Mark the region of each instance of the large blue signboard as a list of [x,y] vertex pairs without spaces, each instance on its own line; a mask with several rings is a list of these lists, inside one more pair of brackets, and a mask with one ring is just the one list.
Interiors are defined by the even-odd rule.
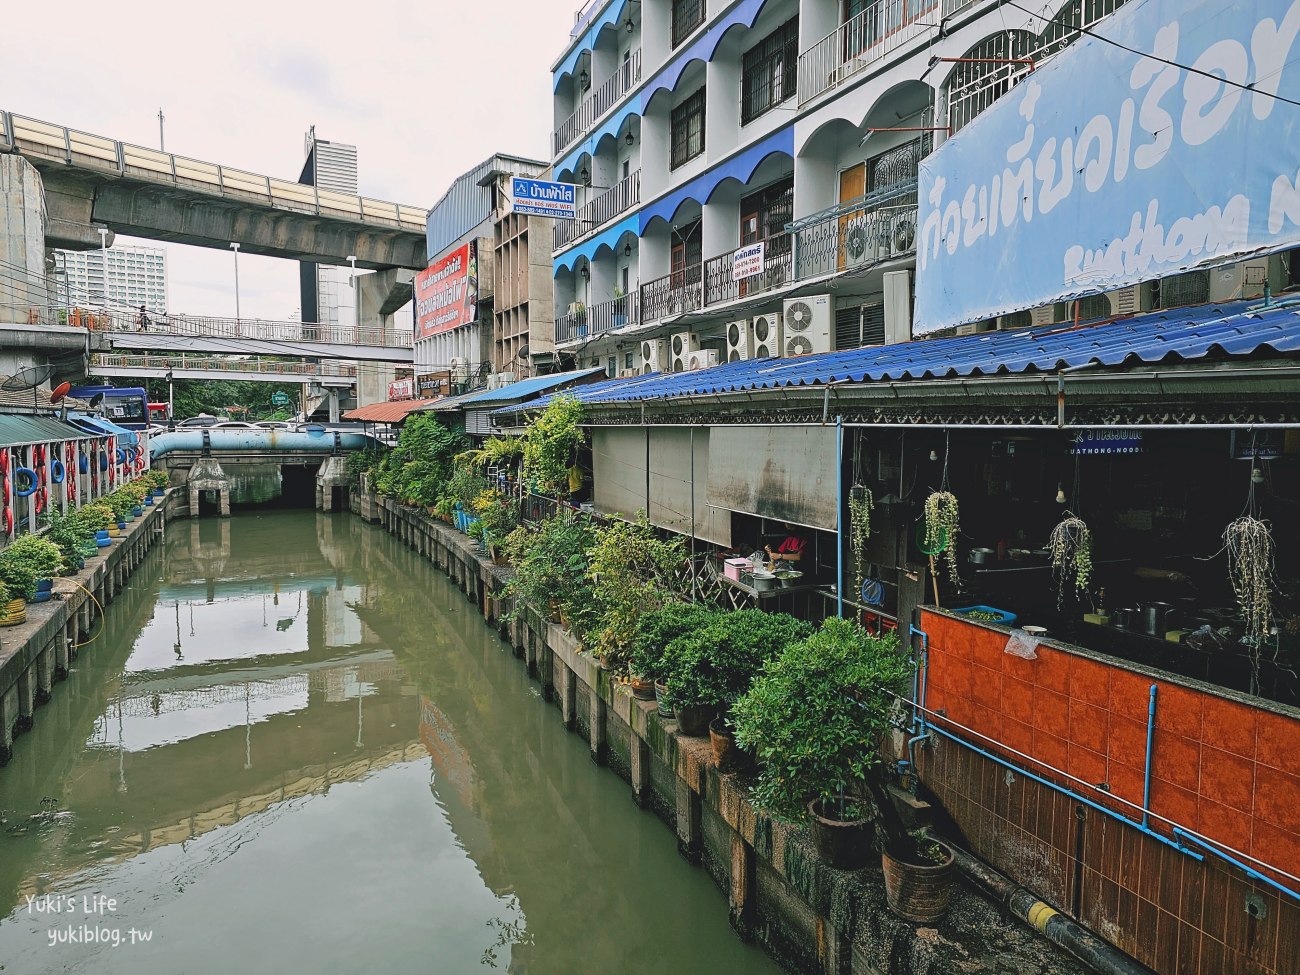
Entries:
[[576,188],[573,184],[518,177],[512,177],[513,209],[516,213],[563,219],[576,219]]
[[1283,248],[1300,242],[1300,9],[1300,0],[1133,0],[1094,28],[1099,37],[1083,37],[1014,88],[920,164],[916,331],[923,332],[1113,289],[1196,267]]

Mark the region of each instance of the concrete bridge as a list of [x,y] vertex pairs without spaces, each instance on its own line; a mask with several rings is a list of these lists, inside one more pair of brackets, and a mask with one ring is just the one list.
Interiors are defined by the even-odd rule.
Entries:
[[332,191],[141,147],[0,110],[0,153],[20,154],[39,170],[44,181],[48,247],[83,249],[101,246],[97,226],[140,237],[223,249],[238,241],[243,253],[342,266],[354,255],[358,267],[374,270],[423,268],[426,263],[426,210]]
[[90,357],[88,372],[96,376],[164,379],[170,373],[174,379],[222,379],[256,381],[282,384],[288,381],[296,383],[312,382],[344,388],[350,387],[357,378],[357,367],[346,363],[269,360],[258,357],[238,357],[138,354],[95,354]]

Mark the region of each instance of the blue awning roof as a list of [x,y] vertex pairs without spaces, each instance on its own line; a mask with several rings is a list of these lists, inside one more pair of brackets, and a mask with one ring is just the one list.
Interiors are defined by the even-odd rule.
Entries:
[[509,403],[527,399],[541,393],[559,389],[605,371],[601,368],[584,369],[529,378],[495,389],[469,394],[458,401],[458,406],[478,409],[501,403]]
[[1300,355],[1300,299],[1263,306],[1257,303],[1239,302],[1167,310],[1101,324],[1074,326],[1070,324],[919,341],[794,358],[752,360],[729,363],[705,370],[671,374],[659,373],[598,383],[574,391],[579,400],[590,403],[610,403],[718,394],[785,387],[1022,374],[1091,365],[1114,366],[1193,360],[1212,355],[1245,356],[1265,350]]
[[82,413],[70,413],[68,418],[70,422],[89,432],[99,435],[109,435],[117,437],[122,442],[133,445],[139,443],[139,438],[136,432],[120,426],[99,416]]
[[709,63],[726,33],[734,27],[752,27],[767,0],[744,0],[723,15],[700,36],[671,60],[643,89],[640,96],[642,114],[658,92],[673,89],[688,66],[695,61]]
[[624,234],[630,233],[638,237],[637,218],[635,214],[627,217],[593,237],[554,258],[553,275],[557,275],[560,269],[572,269],[579,258],[586,258],[589,262],[601,248],[616,250],[619,241]]

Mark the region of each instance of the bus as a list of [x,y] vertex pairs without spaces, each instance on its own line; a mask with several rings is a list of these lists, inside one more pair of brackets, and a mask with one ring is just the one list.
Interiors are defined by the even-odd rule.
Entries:
[[170,405],[166,402],[150,402],[147,404],[149,419],[152,424],[167,424],[171,418],[170,413]]
[[118,387],[103,385],[73,386],[69,393],[71,397],[88,401],[102,394],[102,400],[97,408],[105,418],[125,428],[134,430],[145,429],[149,426],[149,414],[146,390],[141,387]]

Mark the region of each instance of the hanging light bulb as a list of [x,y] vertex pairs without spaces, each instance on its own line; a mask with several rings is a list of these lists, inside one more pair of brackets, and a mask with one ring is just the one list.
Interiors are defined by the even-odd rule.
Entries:
[[1261,469],[1257,467],[1252,469],[1251,476],[1251,483],[1255,485],[1264,483],[1264,477]]
[[932,449],[929,455],[929,460],[932,462],[938,462],[939,458],[936,450]]
[[1056,503],[1061,504],[1065,504],[1067,499],[1064,491],[1062,485],[1058,483],[1058,490],[1055,499]]

